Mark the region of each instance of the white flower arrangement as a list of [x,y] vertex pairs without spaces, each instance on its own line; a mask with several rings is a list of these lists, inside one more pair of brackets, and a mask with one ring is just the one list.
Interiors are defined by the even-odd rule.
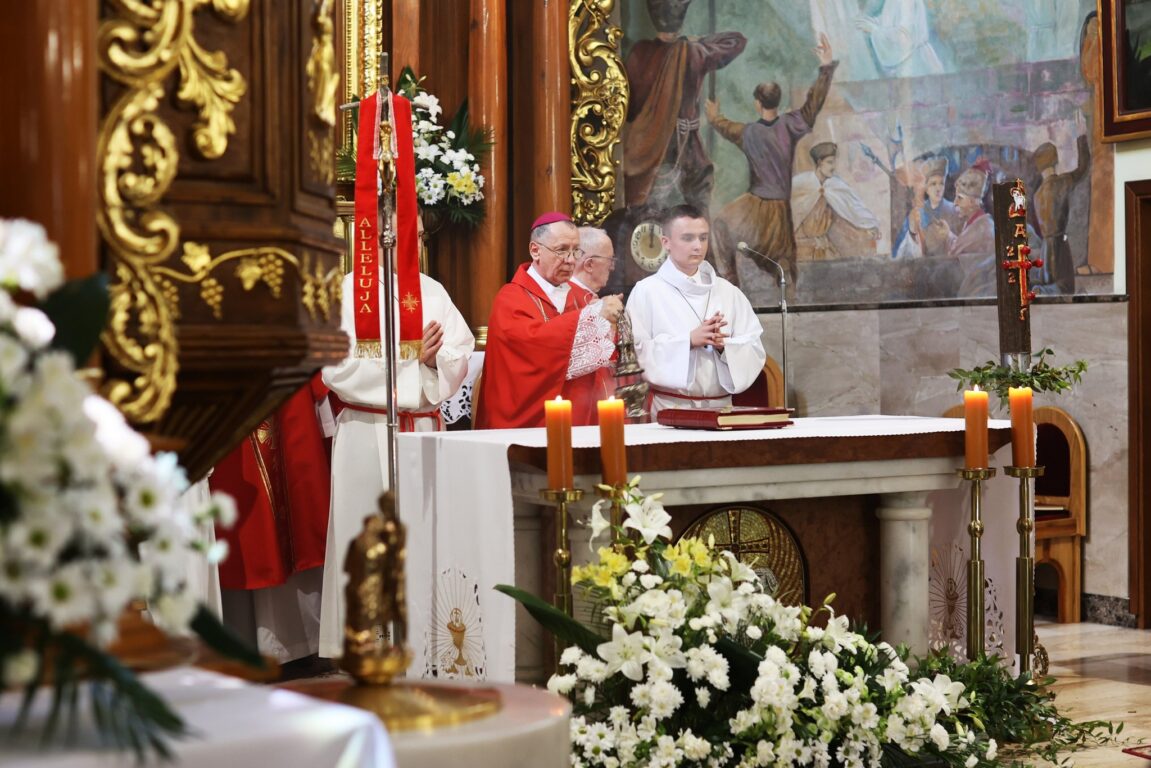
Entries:
[[[916,680],[905,663],[906,655],[884,643],[874,644],[850,629],[846,617],[835,615],[829,600],[819,609],[781,604],[761,589],[755,572],[731,554],[693,537],[669,543],[669,517],[656,495],[644,496],[635,477],[629,485],[621,534],[634,530],[639,536],[599,548],[596,563],[573,568],[572,583],[592,605],[598,626],[585,627],[535,598],[511,587],[498,587],[517,599],[558,636],[571,644],[559,659],[561,671],[550,678],[547,688],[572,700],[572,766],[636,766],[879,766],[888,754],[929,755],[955,766],[995,766],[997,743],[959,718],[968,705],[963,685],[942,674]],[[593,508],[593,541],[611,527],[603,522],[602,503]],[[826,613],[824,627],[812,622]]]
[[398,80],[397,90],[411,100],[412,108],[413,136],[418,203],[423,214],[442,215],[454,223],[463,222],[476,226],[482,219],[484,178],[480,170],[479,157],[487,148],[485,131],[469,127],[466,102],[460,109],[446,128],[438,124],[442,109],[437,98],[422,87],[422,78],[416,78],[410,69],[405,67]]
[[[209,546],[198,539],[198,528],[209,521],[234,522],[236,511],[232,498],[215,493],[208,507],[188,513],[180,497],[188,484],[174,454],[152,455],[147,440],[129,426],[119,411],[81,379],[74,365],[91,351],[52,347],[57,327],[41,309],[17,305],[6,290],[0,293],[0,688],[25,686],[29,704],[37,687],[52,678],[57,701],[74,694],[83,675],[98,687],[105,678],[111,687],[100,692],[105,708],[131,716],[105,733],[140,753],[150,745],[164,752],[160,732],[179,733],[183,724],[101,650],[117,639],[117,622],[132,601],[147,601],[154,620],[170,632],[187,633],[190,627],[212,633],[218,628],[198,606],[187,585],[189,555],[221,560],[227,552],[224,541]],[[51,300],[50,294],[62,284],[63,273],[55,245],[47,240],[43,227],[23,220],[0,220],[0,285]],[[70,294],[66,303],[107,311],[106,287],[103,276],[85,282],[92,305]],[[86,318],[94,328],[102,327],[102,318]]]

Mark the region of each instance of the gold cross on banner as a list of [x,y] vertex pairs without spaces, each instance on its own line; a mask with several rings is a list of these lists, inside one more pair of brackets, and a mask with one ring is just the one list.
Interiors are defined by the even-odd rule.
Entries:
[[1022,321],[1030,301],[1034,299],[1036,294],[1028,289],[1027,278],[1028,270],[1033,267],[1038,268],[1043,267],[1043,260],[1039,258],[1032,260],[1028,258],[1032,249],[1026,244],[1021,244],[1017,246],[1011,245],[1007,246],[1007,259],[1003,261],[1001,265],[1003,269],[1008,271],[1017,270],[1016,274],[1009,274],[1007,283],[1019,285],[1020,307],[1019,316]]
[[414,296],[411,292],[405,293],[405,295],[401,303],[404,309],[409,312],[414,312],[420,307],[420,300]]

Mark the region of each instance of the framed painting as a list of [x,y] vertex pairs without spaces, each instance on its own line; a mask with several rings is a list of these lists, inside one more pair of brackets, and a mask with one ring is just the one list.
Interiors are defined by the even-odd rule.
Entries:
[[1118,141],[1151,136],[1151,0],[1099,0],[1099,9],[1101,33],[1102,78],[1101,105],[1103,133],[1105,141]]
[[[602,226],[613,239],[618,261],[607,290],[625,291],[661,264],[658,212],[685,201],[705,211],[711,222],[710,260],[721,275],[738,284],[757,308],[771,309],[779,303],[779,263],[787,272],[788,303],[813,309],[990,300],[994,295],[994,241],[989,218],[992,183],[1021,179],[1038,202],[1029,213],[1031,241],[1047,265],[1030,275],[1038,294],[1053,296],[1114,293],[1111,201],[1113,149],[1098,140],[1101,26],[1093,0],[586,0],[572,0],[570,26],[573,72],[573,197],[577,219]],[[1151,8],[1151,0],[1125,0],[1128,21]]]

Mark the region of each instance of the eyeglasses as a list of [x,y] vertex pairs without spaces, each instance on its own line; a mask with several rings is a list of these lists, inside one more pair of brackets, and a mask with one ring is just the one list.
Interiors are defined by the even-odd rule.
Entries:
[[591,259],[599,259],[607,261],[613,266],[617,263],[617,258],[613,256],[594,255],[590,255],[586,258]]
[[571,249],[560,250],[551,247],[539,241],[533,241],[538,245],[550,251],[561,258],[561,260],[577,260],[583,255],[584,251],[578,247]]

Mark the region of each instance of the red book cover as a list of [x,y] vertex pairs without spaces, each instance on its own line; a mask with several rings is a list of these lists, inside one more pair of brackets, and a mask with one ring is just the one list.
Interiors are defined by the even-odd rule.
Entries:
[[718,409],[664,409],[657,414],[657,422],[662,425],[681,428],[720,430],[739,429],[764,429],[785,427],[791,424],[789,409],[746,406],[732,406]]

